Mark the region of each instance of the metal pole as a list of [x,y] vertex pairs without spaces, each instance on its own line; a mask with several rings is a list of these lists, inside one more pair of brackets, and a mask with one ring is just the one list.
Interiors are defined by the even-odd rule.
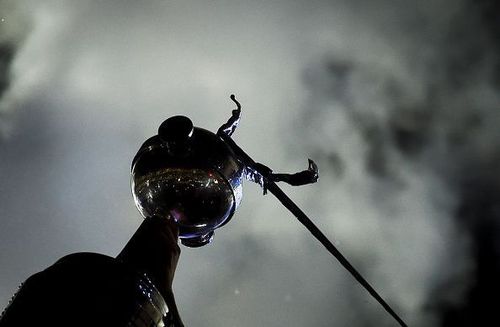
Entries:
[[295,216],[311,233],[340,263],[344,268],[348,270],[351,274],[383,307],[402,327],[407,327],[406,323],[399,317],[385,301],[341,253],[319,229],[305,214],[276,184],[277,183],[270,181],[267,185],[267,189],[287,208],[292,212]]
[[292,212],[295,216],[311,233],[340,263],[344,268],[348,270],[351,274],[377,301],[402,327],[407,327],[407,325],[364,278],[350,263],[333,244],[306,215],[277,185],[275,182],[266,177],[269,172],[263,171],[259,171],[259,165],[238,146],[230,136],[224,133],[220,133],[219,135],[231,148],[240,161],[247,167],[252,170],[256,171],[261,175],[264,180],[263,184],[264,190],[270,191],[288,210]]

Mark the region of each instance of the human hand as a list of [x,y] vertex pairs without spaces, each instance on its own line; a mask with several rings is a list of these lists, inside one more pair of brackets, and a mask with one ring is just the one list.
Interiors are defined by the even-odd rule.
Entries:
[[128,264],[138,271],[146,273],[151,279],[158,290],[164,298],[169,308],[169,315],[175,323],[174,326],[184,326],[180,318],[175,301],[172,286],[174,276],[180,254],[180,248],[178,244],[178,237],[179,233],[176,224],[169,218],[154,216],[145,219],[141,225],[122,251],[117,258]]

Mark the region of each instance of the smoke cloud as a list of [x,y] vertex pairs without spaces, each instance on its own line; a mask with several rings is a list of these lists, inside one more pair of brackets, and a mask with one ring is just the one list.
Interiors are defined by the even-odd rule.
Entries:
[[29,25],[22,13],[12,1],[5,1],[0,3],[0,13],[2,13],[0,20],[1,25],[0,34],[0,137],[5,137],[9,131],[9,110],[12,106],[15,96],[9,91],[12,83],[12,79],[15,78],[12,67],[13,61],[18,48],[22,45],[23,40],[28,32]]
[[[355,207],[348,206],[345,215],[351,217],[363,217],[363,223],[355,226],[356,233],[393,241],[386,251],[369,255],[377,257],[375,266],[396,268],[387,280],[381,278],[378,285],[397,284],[406,291],[397,303],[407,303],[411,313],[420,312],[413,324],[463,326],[496,321],[491,304],[499,284],[491,274],[498,270],[498,247],[493,240],[498,230],[498,196],[498,128],[499,118],[497,111],[500,100],[498,92],[498,52],[492,52],[495,26],[485,24],[482,8],[478,4],[462,3],[447,17],[432,11],[391,8],[396,14],[372,16],[371,38],[387,47],[380,49],[352,34],[351,42],[362,50],[344,55],[343,50],[333,51],[322,62],[310,66],[303,77],[310,90],[309,104],[301,121],[307,121],[309,126],[305,148],[313,149],[326,167],[332,166],[330,182],[352,198],[356,198]],[[337,217],[337,212],[330,214],[337,225],[336,231],[353,228]],[[332,194],[330,203],[338,202],[341,209],[347,202],[341,196]],[[405,41],[397,38],[396,31],[404,31]],[[364,260],[370,249],[359,252]],[[385,62],[399,63],[387,68]],[[358,8],[357,14],[363,16],[363,8]],[[411,20],[403,13],[411,11]],[[328,215],[331,208],[325,208],[324,215]],[[418,280],[418,291],[412,290]],[[429,320],[421,319],[430,313]],[[416,22],[419,28],[411,30]],[[378,29],[381,23],[386,30]]]
[[[498,50],[493,41],[498,29],[483,13],[493,11],[491,2],[450,1],[284,1],[262,2],[228,1],[21,1],[0,1],[0,138],[0,249],[0,305],[5,304],[19,282],[68,253],[88,250],[115,256],[141,222],[129,192],[129,164],[140,145],[169,115],[188,115],[196,125],[214,131],[229,117],[233,105],[227,96],[234,92],[243,106],[243,121],[233,137],[251,156],[278,171],[301,171],[311,157],[320,166],[320,183],[300,188],[283,187],[411,326],[456,326],[474,321],[488,309],[481,298],[494,279],[488,275],[498,258],[497,230],[499,175],[498,168]],[[394,322],[317,242],[269,195],[263,197],[258,187],[246,183],[242,205],[232,222],[217,232],[213,244],[196,250],[183,248],[174,286],[183,319],[188,326],[303,326],[392,326]]]

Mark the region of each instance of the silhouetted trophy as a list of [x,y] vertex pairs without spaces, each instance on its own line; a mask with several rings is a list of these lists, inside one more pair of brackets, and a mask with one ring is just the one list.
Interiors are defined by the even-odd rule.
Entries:
[[152,137],[143,144],[132,162],[132,190],[137,208],[144,217],[157,216],[168,217],[176,222],[182,244],[191,247],[203,246],[211,241],[215,230],[228,222],[233,215],[241,200],[244,168],[237,160],[232,150],[219,136],[202,128],[194,127],[190,119],[183,116],[175,116],[164,121],[159,128],[158,135]]

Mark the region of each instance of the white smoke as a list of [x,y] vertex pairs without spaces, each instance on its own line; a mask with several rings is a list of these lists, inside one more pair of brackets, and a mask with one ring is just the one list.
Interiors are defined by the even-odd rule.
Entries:
[[14,97],[9,90],[12,83],[13,73],[11,69],[12,61],[14,59],[16,51],[22,42],[28,30],[27,23],[17,6],[11,1],[0,2],[0,137],[5,136],[9,130],[9,110],[13,105]]
[[[16,284],[68,252],[95,251],[115,255],[141,222],[128,190],[129,163],[142,141],[153,134],[162,120],[177,113],[192,117],[195,125],[214,130],[227,119],[233,105],[227,96],[234,92],[243,105],[243,121],[234,137],[249,154],[278,171],[304,170],[309,156],[320,165],[320,183],[302,188],[285,188],[397,311],[413,326],[439,325],[438,314],[425,309],[434,290],[447,280],[465,282],[469,268],[469,240],[454,220],[458,197],[450,181],[454,175],[442,168],[453,164],[449,148],[442,146],[442,128],[458,128],[450,119],[468,115],[464,104],[455,112],[445,110],[454,98],[456,103],[477,98],[477,93],[488,92],[480,75],[461,97],[443,91],[448,84],[435,68],[449,60],[442,53],[442,44],[465,7],[462,1],[282,1],[252,3],[241,1],[29,1],[4,2],[12,9],[0,13],[10,22],[14,11],[28,17],[30,30],[11,65],[13,79],[1,105],[17,121],[0,149],[0,175],[5,190],[0,193],[0,211],[3,217],[0,238],[1,299],[5,304]],[[183,248],[175,285],[181,313],[189,326],[224,326],[287,325],[331,326],[392,325],[391,319],[270,195],[263,197],[257,187],[246,184],[243,204],[231,223],[216,233],[213,245],[194,250]],[[424,132],[400,146],[392,133],[411,133],[421,127]],[[458,287],[445,301],[461,301],[463,288]],[[429,93],[429,86],[438,83],[441,94],[436,101]],[[478,134],[470,148],[478,150],[482,141]],[[493,128],[486,128],[484,138],[496,133]],[[494,99],[481,95],[482,102]],[[2,29],[1,36],[13,33]]]
[[[334,48],[320,63],[312,64],[304,74],[311,93],[302,121],[306,121],[310,129],[304,129],[305,149],[311,149],[320,159],[320,166],[326,167],[322,177],[328,184],[322,184],[325,196],[313,202],[318,208],[325,201],[331,205],[323,207],[319,214],[332,222],[331,228],[349,249],[354,249],[353,256],[361,261],[373,260],[373,265],[367,273],[401,308],[410,325],[428,326],[440,323],[431,308],[436,303],[458,305],[472,281],[471,241],[465,224],[458,224],[463,194],[462,184],[476,178],[495,178],[491,167],[498,161],[498,119],[497,110],[500,100],[493,77],[496,62],[489,50],[489,37],[478,38],[485,30],[476,11],[467,12],[466,3],[455,3],[448,16],[432,11],[392,7],[390,12],[379,16],[371,15],[371,24],[366,33],[374,43],[385,45],[378,48],[355,34],[347,35],[356,53]],[[412,33],[412,25],[416,22],[423,23]],[[364,13],[361,8],[355,13],[362,18]],[[394,31],[404,34],[404,39],[398,38]]]

